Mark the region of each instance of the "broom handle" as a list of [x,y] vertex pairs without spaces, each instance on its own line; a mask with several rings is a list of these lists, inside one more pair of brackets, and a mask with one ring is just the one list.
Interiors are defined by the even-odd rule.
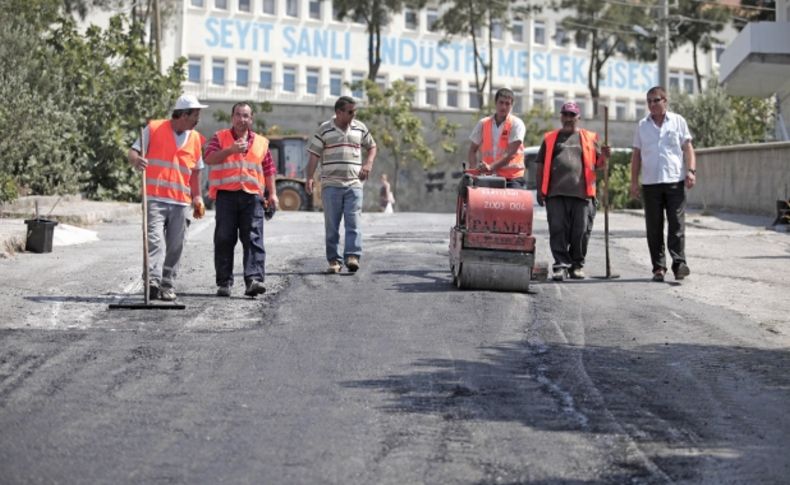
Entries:
[[[147,225],[148,221],[147,208],[148,203],[147,199],[146,176],[147,168],[142,171],[141,197],[142,209],[142,223],[143,245],[143,273],[144,301],[147,306],[150,302],[149,260],[148,249],[148,229]],[[144,139],[144,129],[140,129],[141,157],[146,158],[147,146]]]
[[[609,176],[609,164],[607,159],[604,166],[604,218],[605,240],[606,277],[611,278],[611,269],[609,245],[609,212],[608,214],[609,204],[608,182]],[[604,120],[604,145],[608,145],[608,106],[603,106]]]

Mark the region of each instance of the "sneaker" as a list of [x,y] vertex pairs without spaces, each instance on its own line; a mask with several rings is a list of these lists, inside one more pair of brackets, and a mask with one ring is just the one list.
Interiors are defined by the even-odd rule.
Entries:
[[658,269],[653,272],[652,282],[664,282],[665,276],[665,270],[663,269]]
[[571,269],[569,275],[571,279],[585,279],[585,275],[582,269],[583,268],[576,267]]
[[216,295],[222,297],[230,297],[231,295],[231,290],[229,286],[219,286],[217,290]]
[[566,274],[566,272],[565,268],[559,267],[561,268],[556,268],[553,270],[552,279],[555,281],[564,281]]
[[263,282],[256,280],[252,280],[246,287],[245,295],[247,296],[254,297],[258,295],[267,292]]
[[159,294],[159,298],[164,301],[172,301],[176,300],[176,294],[173,288],[171,287],[164,287],[166,288],[161,288]]
[[673,269],[675,280],[683,280],[685,277],[690,275],[690,270],[686,263],[681,262]]
[[327,273],[331,274],[335,274],[340,272],[342,267],[340,261],[333,261],[329,263],[329,266],[327,270]]
[[149,287],[149,300],[155,300],[159,299],[160,295],[160,289],[158,285],[150,284]]
[[359,268],[359,260],[357,256],[352,255],[347,257],[346,266],[348,268],[349,272],[356,272]]

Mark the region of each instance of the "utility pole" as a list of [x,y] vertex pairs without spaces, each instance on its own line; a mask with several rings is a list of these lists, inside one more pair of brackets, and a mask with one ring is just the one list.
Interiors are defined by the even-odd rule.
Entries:
[[660,0],[659,10],[659,38],[658,55],[659,85],[668,90],[668,66],[667,68],[669,53],[669,7],[668,0]]

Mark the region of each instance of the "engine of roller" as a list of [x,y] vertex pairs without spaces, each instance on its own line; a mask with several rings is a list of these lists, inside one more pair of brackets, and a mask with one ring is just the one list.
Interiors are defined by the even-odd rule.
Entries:
[[527,190],[505,188],[505,178],[491,176],[477,176],[474,171],[468,171],[463,177],[459,186],[456,213],[456,222],[450,233],[450,263],[454,284],[459,288],[482,289],[509,291],[528,291],[535,259],[535,239],[532,235],[533,213],[533,194]]

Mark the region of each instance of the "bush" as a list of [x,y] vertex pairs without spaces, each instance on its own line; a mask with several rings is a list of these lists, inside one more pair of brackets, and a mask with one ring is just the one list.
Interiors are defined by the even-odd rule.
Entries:
[[3,203],[15,200],[18,196],[18,191],[16,183],[10,175],[6,174],[0,174],[0,204]]
[[[631,155],[631,151],[619,151],[613,153],[609,160],[609,181],[608,179],[609,205],[611,209],[635,209],[642,208],[641,200],[630,198],[631,167],[630,163]],[[597,189],[598,197],[602,202],[604,177],[600,176],[597,181]]]

